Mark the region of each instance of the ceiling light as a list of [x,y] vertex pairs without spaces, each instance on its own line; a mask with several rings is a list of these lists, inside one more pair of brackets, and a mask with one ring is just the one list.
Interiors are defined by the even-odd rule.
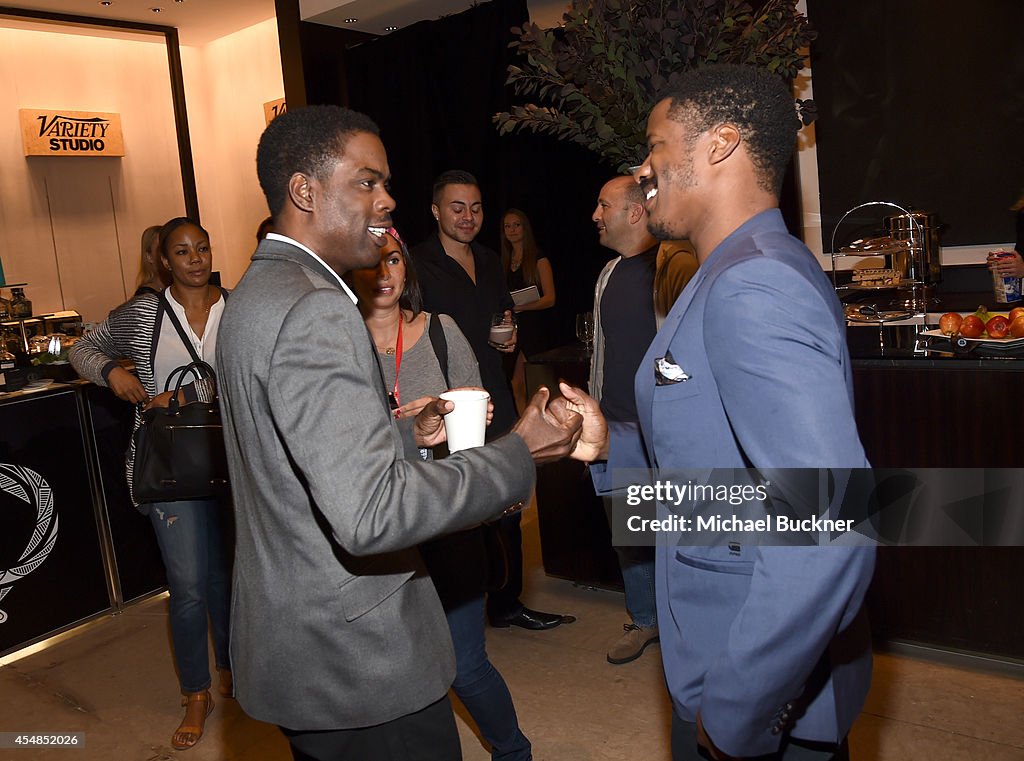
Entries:
[[348,18],[344,19],[343,23],[350,24],[358,22],[358,18]]
[[398,27],[393,25],[390,25],[385,27],[385,31],[389,32],[394,31],[398,29]]
[[155,13],[159,13],[162,12],[163,8],[159,7],[154,7],[150,8],[151,12]]
[[112,0],[100,0],[99,3],[101,6],[108,7],[112,5],[113,4]]

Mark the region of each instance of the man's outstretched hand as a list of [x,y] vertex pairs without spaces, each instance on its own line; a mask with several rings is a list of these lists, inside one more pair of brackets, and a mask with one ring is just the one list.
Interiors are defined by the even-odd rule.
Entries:
[[608,451],[608,431],[607,424],[600,410],[598,402],[580,389],[561,381],[559,385],[563,397],[553,400],[548,406],[550,414],[572,412],[583,418],[581,433],[577,442],[570,455],[574,459],[586,462],[592,462],[596,460],[607,459]]
[[511,430],[519,435],[527,445],[535,463],[541,464],[557,460],[571,453],[576,446],[583,424],[583,417],[563,404],[550,410],[547,409],[550,392],[546,387],[541,387],[533,396],[522,415],[513,426]]

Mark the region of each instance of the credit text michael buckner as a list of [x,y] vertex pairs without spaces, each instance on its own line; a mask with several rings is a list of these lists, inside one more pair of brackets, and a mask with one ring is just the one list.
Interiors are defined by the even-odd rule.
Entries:
[[726,517],[714,515],[697,516],[692,518],[674,515],[661,519],[646,519],[633,514],[627,520],[627,529],[632,532],[696,532],[737,533],[752,532],[756,533],[779,532],[847,532],[852,530],[855,522],[851,519],[847,520],[826,519],[815,517],[800,519],[781,515],[769,516],[758,519],[742,519],[734,516]]

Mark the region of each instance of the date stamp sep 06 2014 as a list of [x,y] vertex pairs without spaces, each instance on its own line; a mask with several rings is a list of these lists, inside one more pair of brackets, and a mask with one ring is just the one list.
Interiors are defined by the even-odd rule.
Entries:
[[41,747],[55,747],[78,748],[85,747],[85,732],[0,732],[0,749],[37,749]]

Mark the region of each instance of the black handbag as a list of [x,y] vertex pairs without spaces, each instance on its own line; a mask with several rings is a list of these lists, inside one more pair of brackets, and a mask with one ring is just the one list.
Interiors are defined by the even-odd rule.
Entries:
[[225,497],[230,491],[222,422],[217,399],[179,404],[178,394],[187,376],[193,376],[197,383],[207,381],[215,388],[216,376],[212,367],[199,358],[162,293],[166,311],[195,360],[189,364],[175,369],[168,378],[163,391],[172,391],[171,382],[176,380],[168,407],[153,407],[142,412],[140,425],[133,434],[135,453],[132,480],[132,490],[135,503],[167,502]]

